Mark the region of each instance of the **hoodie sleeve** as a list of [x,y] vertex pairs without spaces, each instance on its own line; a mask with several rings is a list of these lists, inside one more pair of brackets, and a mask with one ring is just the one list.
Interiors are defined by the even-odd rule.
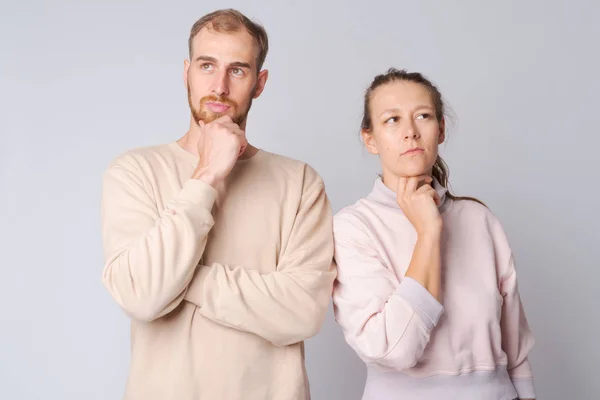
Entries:
[[199,180],[189,179],[164,210],[158,210],[156,202],[146,189],[141,175],[131,157],[122,157],[110,166],[103,178],[101,209],[102,238],[105,261],[102,277],[103,284],[117,304],[132,318],[146,322],[154,320],[172,311],[182,301],[187,287],[193,276],[205,246],[208,234],[214,224],[211,209],[216,198],[216,191],[209,185]]
[[502,347],[508,358],[508,368],[509,375],[518,394],[520,399],[531,399],[535,398],[535,392],[532,369],[528,360],[528,355],[534,344],[534,340],[523,307],[518,290],[517,277],[514,260],[514,255],[511,254],[508,270],[501,283],[501,293],[504,300],[502,310],[501,324],[502,334]]
[[196,305],[200,314],[216,323],[260,336],[278,346],[294,344],[316,335],[323,323],[330,301],[335,272],[333,256],[332,212],[322,180],[313,173],[305,184],[305,188],[294,221],[291,234],[283,254],[274,272],[264,274],[239,266],[231,266],[215,263],[199,268],[185,296],[185,300]]
[[334,220],[335,257],[338,273],[333,292],[334,313],[348,343],[365,363],[378,365],[393,370],[402,371],[413,367],[420,359],[443,310],[442,305],[422,286],[411,278],[404,278],[400,281],[393,271],[384,265],[377,251],[376,244],[358,218],[349,213],[339,213]]

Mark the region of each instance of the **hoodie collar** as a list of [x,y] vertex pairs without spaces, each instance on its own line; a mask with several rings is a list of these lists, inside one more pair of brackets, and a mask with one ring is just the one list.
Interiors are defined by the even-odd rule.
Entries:
[[[397,202],[397,197],[396,193],[384,184],[381,177],[378,177],[374,184],[373,189],[368,198],[374,201],[401,210]],[[434,177],[433,179],[432,186],[439,196],[441,201],[439,208],[440,212],[445,211],[449,204],[449,199],[447,195],[448,191],[447,188],[443,187]]]

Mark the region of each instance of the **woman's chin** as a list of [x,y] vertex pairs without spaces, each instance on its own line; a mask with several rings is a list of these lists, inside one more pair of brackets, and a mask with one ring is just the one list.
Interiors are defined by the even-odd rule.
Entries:
[[395,175],[399,177],[413,177],[425,175],[430,175],[430,173],[431,169],[423,168],[412,168],[408,169],[404,169]]

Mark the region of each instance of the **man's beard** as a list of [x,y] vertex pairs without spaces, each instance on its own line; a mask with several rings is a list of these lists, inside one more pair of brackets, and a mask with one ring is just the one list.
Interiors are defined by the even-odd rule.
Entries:
[[225,113],[218,113],[210,111],[206,106],[206,103],[211,102],[217,102],[228,106],[234,111],[234,115],[231,116],[233,122],[240,126],[245,121],[251,107],[254,90],[252,90],[251,96],[246,110],[238,113],[238,104],[234,101],[225,96],[210,95],[201,98],[197,109],[192,103],[190,86],[188,84],[188,101],[191,113],[195,122],[203,121],[206,125],[207,124],[227,114]]

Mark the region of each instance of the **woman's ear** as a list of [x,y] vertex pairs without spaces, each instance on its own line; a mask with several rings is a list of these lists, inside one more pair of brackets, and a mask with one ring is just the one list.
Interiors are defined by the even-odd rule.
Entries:
[[362,131],[361,129],[361,135],[366,148],[371,154],[375,154],[375,155],[379,154],[378,151],[376,144],[376,140],[372,132],[363,129]]
[[445,122],[445,118],[442,118],[442,119],[439,124],[440,133],[439,134],[438,140],[438,144],[442,144],[445,140],[445,128],[446,124]]

